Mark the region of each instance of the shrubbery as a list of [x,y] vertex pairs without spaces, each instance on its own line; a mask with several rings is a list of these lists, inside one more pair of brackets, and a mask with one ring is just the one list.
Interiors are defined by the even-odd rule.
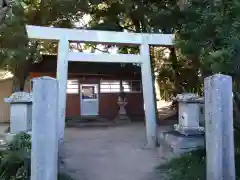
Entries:
[[31,143],[30,139],[31,139],[30,135],[29,135],[25,133],[20,133],[14,137],[13,141],[8,145],[7,149],[1,152],[0,163],[0,179],[3,180],[29,180],[30,174],[30,167]]
[[[8,145],[6,150],[0,151],[0,180],[30,180],[31,164],[31,137],[29,134],[25,133],[20,133],[14,137],[13,141]],[[61,173],[58,174],[58,179],[61,180],[73,180],[68,175]]]
[[[165,164],[159,166],[157,169],[160,173],[164,173],[166,178],[165,180],[206,180],[206,156],[205,149],[200,149],[202,150],[198,150],[188,153],[187,153],[177,158],[172,159],[172,160]],[[236,180],[240,180],[240,154],[236,152],[235,156],[236,170]]]

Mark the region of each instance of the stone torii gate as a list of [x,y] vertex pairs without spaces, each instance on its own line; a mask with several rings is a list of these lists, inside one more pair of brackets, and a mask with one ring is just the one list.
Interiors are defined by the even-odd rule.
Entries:
[[[66,101],[66,94],[68,71],[68,62],[74,61],[83,62],[98,62],[121,63],[137,63],[141,65],[142,82],[145,111],[147,143],[148,147],[156,147],[157,134],[156,115],[155,111],[153,82],[149,50],[149,45],[159,45],[168,46],[173,44],[174,35],[170,34],[153,34],[137,33],[119,32],[105,31],[85,30],[73,29],[57,28],[34,26],[28,25],[26,26],[28,37],[32,39],[51,40],[58,41],[57,75],[59,83],[59,103],[58,112],[59,134],[60,141],[62,141],[64,136]],[[136,45],[140,46],[140,54],[136,55],[130,54],[98,54],[78,52],[69,52],[69,41],[76,41],[88,43],[110,44],[129,45]]]

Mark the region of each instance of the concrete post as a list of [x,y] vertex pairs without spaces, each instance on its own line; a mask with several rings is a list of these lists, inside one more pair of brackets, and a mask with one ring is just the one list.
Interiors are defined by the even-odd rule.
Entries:
[[31,180],[57,180],[58,155],[58,112],[58,82],[56,79],[48,77],[41,77],[33,80],[33,104],[32,135],[32,141],[31,164]]
[[66,39],[60,39],[58,45],[58,50],[57,69],[57,78],[59,82],[59,86],[58,109],[58,129],[59,139],[60,143],[62,142],[64,137],[65,121],[66,103],[66,94],[67,88],[68,70],[68,59],[69,45],[69,41]]
[[156,134],[157,136],[156,127],[157,129],[156,121],[156,117],[154,97],[153,81],[152,74],[150,58],[149,49],[149,45],[147,44],[142,44],[140,48],[140,52],[143,59],[143,62],[141,66],[142,78],[143,94],[144,100],[145,118],[146,124],[147,144],[148,142],[147,147],[156,147],[157,141]]
[[205,78],[204,82],[205,100],[205,132],[207,160],[207,180],[235,180],[235,172],[234,149],[233,132],[232,97],[232,81],[231,77],[225,75],[217,74],[212,76]]
[[233,117],[233,104],[232,83],[232,77],[230,76],[223,75],[219,76],[219,80],[222,84],[222,89],[221,87],[222,93],[222,99],[223,105],[222,103],[223,108],[222,108],[223,128],[223,179],[226,180],[235,180],[235,171],[234,142],[234,138]]

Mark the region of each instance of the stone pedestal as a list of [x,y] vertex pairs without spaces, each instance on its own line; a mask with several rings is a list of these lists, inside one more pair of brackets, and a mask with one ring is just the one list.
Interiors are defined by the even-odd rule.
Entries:
[[188,136],[188,135],[203,134],[204,132],[204,127],[200,127],[199,125],[200,117],[200,104],[204,103],[203,102],[203,99],[194,94],[187,93],[185,94],[181,94],[176,97],[176,99],[179,103],[179,109],[178,124],[175,124],[173,128],[181,134]]
[[115,117],[114,122],[114,123],[118,124],[122,124],[131,123],[131,121],[129,117],[127,115],[125,107],[126,106],[128,102],[125,100],[121,100],[123,99],[119,98],[118,102],[117,102],[119,106],[119,111],[117,116]]
[[12,134],[16,134],[22,132],[26,132],[31,130],[32,122],[32,97],[31,93],[23,92],[17,92],[13,94],[8,98],[4,98],[5,102],[10,103],[10,133]]
[[176,154],[180,154],[201,148],[205,148],[205,144],[204,135],[198,134],[200,135],[192,135],[186,136],[181,134],[176,131],[169,131],[167,132],[161,132],[159,135],[159,144],[167,147],[171,149],[172,152]]

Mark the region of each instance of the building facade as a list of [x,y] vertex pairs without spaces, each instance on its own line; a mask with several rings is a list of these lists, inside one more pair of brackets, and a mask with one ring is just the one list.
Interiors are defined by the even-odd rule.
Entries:
[[[120,91],[121,84],[124,88],[124,89],[128,103],[126,107],[127,114],[133,119],[142,120],[144,119],[144,113],[141,77],[141,70],[138,65],[114,63],[98,63],[76,62],[69,62],[68,69],[67,94],[66,109],[66,117],[87,116],[100,116],[112,120],[117,115],[119,108],[117,102]],[[47,76],[56,77],[57,57],[45,55],[39,64],[35,64],[30,68],[29,79],[42,76]],[[26,90],[31,91],[31,83],[27,83]]]

